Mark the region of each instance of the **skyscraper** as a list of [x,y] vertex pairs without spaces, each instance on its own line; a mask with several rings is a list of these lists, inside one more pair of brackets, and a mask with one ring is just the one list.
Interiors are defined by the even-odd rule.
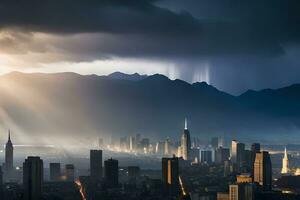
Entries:
[[39,158],[41,157],[28,157],[23,164],[23,177],[24,195],[24,199],[27,200],[40,200],[42,196],[43,173],[43,161]]
[[231,162],[236,165],[237,171],[240,171],[244,164],[245,154],[245,144],[239,142],[235,140],[232,141],[231,154]]
[[66,179],[67,181],[71,181],[73,182],[75,178],[75,168],[73,164],[66,164],[65,167],[65,173]]
[[166,155],[170,155],[171,151],[170,150],[170,141],[168,137],[165,141],[164,146],[164,153],[165,157]]
[[94,180],[98,181],[102,179],[102,150],[90,150],[90,171],[91,179]]
[[117,187],[118,185],[118,160],[115,160],[111,158],[105,161],[104,160],[105,177],[105,181],[107,185],[107,186],[112,187]]
[[190,159],[189,154],[190,154],[191,144],[190,135],[187,125],[187,119],[185,119],[185,126],[181,139],[181,144],[182,156],[184,160],[188,160]]
[[282,168],[281,173],[283,174],[287,174],[289,171],[289,161],[287,151],[285,147],[284,156],[282,160]]
[[220,147],[216,149],[215,154],[215,162],[218,163],[222,163],[227,160],[229,159],[230,155],[230,150],[227,148]]
[[162,158],[162,180],[163,184],[164,192],[169,195],[176,196],[179,194],[179,162],[178,157],[174,157],[170,158]]
[[210,150],[201,150],[200,153],[200,161],[201,163],[205,163],[209,164],[212,163],[212,151]]
[[231,158],[230,159],[232,163],[236,164],[237,160],[237,147],[238,141],[236,140],[232,140],[231,147]]
[[13,145],[11,141],[11,134],[9,129],[8,136],[8,140],[5,147],[5,172],[7,173],[8,177],[10,177],[12,173],[13,169]]
[[250,165],[251,172],[251,176],[254,177],[254,165],[256,154],[257,153],[261,152],[260,151],[260,144],[258,143],[253,143],[251,146],[251,167]]
[[60,181],[61,179],[61,167],[60,163],[51,163],[49,164],[50,166],[50,181]]
[[218,147],[219,143],[219,138],[218,137],[214,137],[212,138],[211,139],[211,145],[213,149],[219,148]]
[[254,182],[256,182],[261,186],[263,190],[267,191],[271,190],[272,186],[272,166],[270,156],[268,152],[264,151],[261,152],[257,153],[256,152],[256,156],[254,166]]

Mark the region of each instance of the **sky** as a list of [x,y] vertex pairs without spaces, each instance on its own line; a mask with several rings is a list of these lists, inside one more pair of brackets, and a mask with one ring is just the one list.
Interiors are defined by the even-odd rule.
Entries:
[[234,94],[240,94],[249,89],[277,88],[300,82],[300,69],[299,64],[300,46],[299,42],[300,36],[300,0],[274,0],[270,1],[254,0],[103,0],[39,0],[1,0],[0,7],[0,74],[12,71],[35,72],[61,72],[70,71],[82,74],[96,74],[103,75],[118,71],[129,73],[153,74],[158,73],[166,75],[172,79],[180,78],[189,82],[205,81],[221,90]]

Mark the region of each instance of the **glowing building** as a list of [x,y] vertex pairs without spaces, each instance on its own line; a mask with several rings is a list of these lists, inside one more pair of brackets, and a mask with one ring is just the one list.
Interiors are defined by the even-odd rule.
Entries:
[[254,166],[254,182],[256,182],[261,186],[263,190],[268,191],[270,191],[272,187],[272,166],[270,156],[268,152],[264,151],[261,152],[257,153],[256,152],[256,156]]
[[182,156],[184,160],[186,160],[190,159],[189,154],[190,154],[191,144],[190,134],[188,129],[187,126],[187,121],[185,118],[185,126],[181,139],[181,156]]
[[164,191],[167,194],[173,196],[173,195],[176,196],[179,194],[179,162],[178,157],[173,157],[171,158],[162,158],[162,179]]
[[287,174],[289,171],[289,163],[288,156],[286,148],[285,147],[284,156],[282,160],[282,168],[281,173],[283,174]]

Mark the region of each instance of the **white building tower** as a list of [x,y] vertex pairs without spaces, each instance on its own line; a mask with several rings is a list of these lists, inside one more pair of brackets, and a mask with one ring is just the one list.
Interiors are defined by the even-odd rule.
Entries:
[[288,156],[286,148],[285,149],[284,156],[282,162],[282,169],[281,173],[283,174],[287,174],[289,171],[289,163]]

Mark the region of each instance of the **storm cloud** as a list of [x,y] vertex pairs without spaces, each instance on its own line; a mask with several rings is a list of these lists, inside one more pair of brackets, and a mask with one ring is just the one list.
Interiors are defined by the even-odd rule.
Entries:
[[[184,1],[176,0],[94,0],[87,1],[81,0],[2,0],[0,4],[0,25],[1,31],[0,38],[1,52],[10,55],[14,55],[16,59],[24,61],[23,67],[32,67],[37,66],[41,63],[71,62],[75,63],[120,58],[150,59],[173,63],[178,71],[178,77],[191,82],[194,81],[195,71],[209,68],[211,83],[219,88],[231,92],[236,93],[249,89],[259,89],[265,87],[276,87],[300,81],[294,74],[300,73],[298,57],[299,53],[300,25],[300,2],[296,0],[276,0],[270,1],[248,0],[244,1],[226,0],[188,0]],[[228,80],[234,81],[228,85]]]

